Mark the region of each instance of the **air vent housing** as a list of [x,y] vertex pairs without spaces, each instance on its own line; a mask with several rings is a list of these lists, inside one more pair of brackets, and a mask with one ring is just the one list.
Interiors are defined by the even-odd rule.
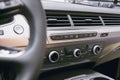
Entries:
[[46,16],[47,22],[47,26],[50,27],[62,27],[71,26],[70,22],[68,18],[67,14],[47,14]]
[[102,16],[103,22],[104,20],[105,25],[120,25],[120,17],[110,16]]
[[95,16],[89,15],[91,16],[87,15],[71,15],[72,21],[73,19],[74,26],[101,26],[102,24],[101,20],[100,20],[99,16]]
[[57,28],[62,27],[69,27],[67,28],[72,27],[81,27],[85,26],[83,27],[87,26],[91,27],[98,26],[102,27],[103,26],[108,26],[106,25],[110,26],[115,25],[120,25],[120,16],[118,16],[110,15],[112,16],[108,15],[98,14],[84,13],[86,14],[80,13],[79,14],[75,12],[70,13],[72,12],[67,12],[57,11],[53,12],[55,11],[50,12],[52,11],[46,11],[46,17],[47,27],[59,27]]

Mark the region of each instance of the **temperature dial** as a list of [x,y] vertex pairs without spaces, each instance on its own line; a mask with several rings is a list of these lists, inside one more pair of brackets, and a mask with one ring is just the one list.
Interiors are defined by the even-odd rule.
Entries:
[[48,57],[50,62],[54,63],[58,61],[60,57],[59,53],[56,51],[52,51],[50,52]]
[[76,58],[81,56],[81,50],[79,49],[75,49],[73,53],[73,56],[76,57]]
[[95,45],[93,48],[93,52],[96,56],[97,55],[102,52],[102,47],[99,45]]

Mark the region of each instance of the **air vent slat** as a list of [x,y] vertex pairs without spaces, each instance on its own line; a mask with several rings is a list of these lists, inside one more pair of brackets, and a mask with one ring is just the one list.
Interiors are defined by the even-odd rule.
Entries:
[[71,15],[71,17],[75,26],[97,26],[102,25],[102,23],[99,17],[100,16],[96,16],[88,15],[90,16],[86,15]]
[[60,24],[48,24],[49,27],[59,27],[70,26],[70,24],[68,23],[62,23]]
[[104,20],[105,25],[120,25],[120,17],[108,16],[102,16],[103,22]]
[[47,14],[46,17],[47,26],[50,27],[67,27],[71,26],[70,22],[68,18],[67,14]]
[[88,18],[93,19],[98,19],[98,17],[81,17],[77,16],[79,17],[71,17],[74,19],[90,19]]
[[75,26],[95,26],[102,25],[102,23],[76,23]]
[[60,23],[64,22],[63,23],[69,22],[69,20],[47,20],[48,23],[55,22]]
[[106,23],[106,25],[120,25],[120,23]]
[[[84,23],[85,21],[85,23],[90,21],[82,20],[74,20],[74,22],[80,22]],[[93,20],[89,22],[98,23],[96,22],[100,23],[102,21],[97,20]]]
[[105,23],[113,23],[111,22],[116,23],[120,23],[120,20],[104,20]]
[[102,18],[105,20],[119,20],[120,18]]

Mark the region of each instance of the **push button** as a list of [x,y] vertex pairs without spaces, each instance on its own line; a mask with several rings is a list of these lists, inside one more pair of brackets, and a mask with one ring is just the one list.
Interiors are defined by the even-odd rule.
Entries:
[[89,37],[89,34],[84,34],[84,36],[85,38]]
[[64,35],[64,39],[70,39],[70,35]]
[[77,39],[79,38],[79,35],[78,34],[74,35],[76,40]]
[[102,37],[107,37],[108,35],[108,33],[103,33],[99,36]]
[[98,35],[96,34],[98,33],[93,33],[93,35],[92,33],[93,37]]
[[74,35],[71,34],[70,37],[70,39],[74,39]]
[[0,35],[4,35],[4,31],[2,30],[0,30]]
[[79,38],[83,38],[85,36],[83,34],[79,34]]
[[17,34],[21,34],[25,31],[24,30],[23,26],[19,25],[16,25],[14,28],[14,32]]
[[93,34],[91,33],[90,32],[89,37],[93,37]]

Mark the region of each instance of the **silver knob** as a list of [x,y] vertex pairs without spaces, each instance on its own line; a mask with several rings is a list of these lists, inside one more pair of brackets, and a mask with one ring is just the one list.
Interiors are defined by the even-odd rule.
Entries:
[[76,57],[76,58],[81,56],[81,50],[79,49],[75,49],[73,53],[73,56]]
[[52,51],[50,52],[48,57],[50,62],[54,63],[58,61],[60,57],[59,53],[56,51]]
[[95,45],[93,48],[93,52],[96,56],[97,55],[102,52],[102,47],[99,45]]

